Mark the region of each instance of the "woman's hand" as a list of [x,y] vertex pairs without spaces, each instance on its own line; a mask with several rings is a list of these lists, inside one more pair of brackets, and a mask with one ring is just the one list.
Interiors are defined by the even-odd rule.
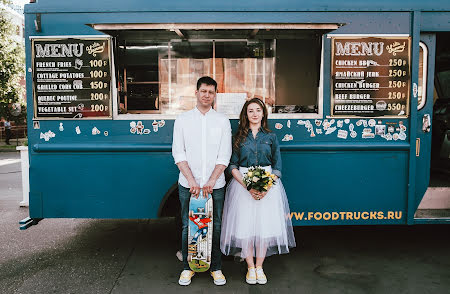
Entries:
[[260,192],[254,189],[252,189],[249,191],[254,200],[260,200],[261,198]]
[[235,168],[231,171],[231,172],[234,179],[239,183],[246,189],[247,189],[246,185],[245,184],[243,181],[243,176],[239,170]]
[[[268,186],[267,191],[262,192],[258,192],[259,194],[258,196],[260,197],[256,200],[260,200],[264,198],[267,194],[271,188],[271,186]],[[278,180],[278,176],[275,175],[274,180],[274,181]]]
[[[268,192],[271,188],[270,186],[267,191],[260,192],[256,190],[252,189],[250,190],[250,194],[251,193],[253,198],[256,200],[260,200],[264,198],[267,194]],[[254,191],[253,193],[251,192]]]
[[[252,189],[249,191],[251,195],[255,200],[259,200],[263,199],[266,195],[268,191],[262,192],[258,191],[254,189]],[[270,191],[270,188],[269,189]]]
[[261,199],[264,198],[270,189],[270,186],[267,191],[264,192],[260,192],[261,198]]
[[260,199],[262,199],[266,196],[268,192],[271,188],[270,186],[267,191],[262,192],[258,192],[260,193]]

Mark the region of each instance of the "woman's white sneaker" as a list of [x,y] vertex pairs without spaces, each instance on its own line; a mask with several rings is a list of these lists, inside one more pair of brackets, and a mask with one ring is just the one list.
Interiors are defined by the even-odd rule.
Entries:
[[195,273],[193,271],[189,270],[183,270],[181,274],[180,275],[179,281],[179,285],[186,286],[190,284],[191,283],[191,279],[194,275]]
[[267,282],[267,278],[263,271],[262,267],[257,267],[256,270],[256,280],[258,284],[266,284]]
[[248,271],[246,275],[246,282],[249,284],[256,284],[257,280],[256,273],[256,271],[254,267],[250,267],[249,269],[248,267]]

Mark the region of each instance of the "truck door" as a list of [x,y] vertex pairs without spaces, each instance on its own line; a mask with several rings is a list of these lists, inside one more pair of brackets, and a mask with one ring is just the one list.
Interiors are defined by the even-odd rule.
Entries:
[[[435,144],[432,150],[432,142],[434,142],[432,137],[434,122],[437,118],[432,116],[433,112],[435,114],[434,104],[439,105],[436,101],[438,96],[434,90],[434,83],[439,73],[438,67],[442,65],[436,63],[438,58],[439,46],[446,46],[433,34],[421,33],[419,70],[418,97],[416,140],[416,180],[415,199],[416,211],[414,217],[414,223],[446,223],[450,222],[449,211],[450,213],[450,188],[448,185],[448,174],[444,173],[432,173],[433,176],[430,180],[430,170],[433,169],[431,158],[434,162],[438,161],[438,165],[446,166],[450,158],[439,158],[439,144]],[[440,178],[447,178],[447,180],[443,180]]]
[[417,208],[421,200],[429,185],[430,175],[431,141],[431,129],[433,102],[433,93],[435,44],[435,34],[425,34],[421,34],[419,61],[419,78],[417,86],[417,97],[418,101],[416,139],[416,174],[415,207]]

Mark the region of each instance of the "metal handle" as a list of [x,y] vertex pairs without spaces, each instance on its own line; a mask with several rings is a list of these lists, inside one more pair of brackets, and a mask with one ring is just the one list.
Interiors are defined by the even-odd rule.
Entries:
[[423,132],[427,133],[430,132],[431,124],[430,115],[428,114],[424,114],[423,119],[423,123],[422,128]]

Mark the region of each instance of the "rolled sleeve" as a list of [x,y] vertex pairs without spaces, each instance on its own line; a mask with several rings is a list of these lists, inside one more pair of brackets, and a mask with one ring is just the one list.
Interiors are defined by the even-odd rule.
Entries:
[[173,135],[172,150],[172,155],[176,164],[183,161],[187,161],[186,153],[185,148],[184,135],[183,137],[182,122],[181,123],[179,119],[176,119],[174,125]]
[[230,123],[228,119],[227,118],[225,123],[224,121],[224,125],[222,128],[222,133],[216,164],[217,165],[222,164],[220,165],[228,166],[230,162],[230,158],[232,154],[231,137],[231,127]]
[[232,154],[228,168],[227,167],[227,171],[230,175],[232,171],[234,168],[239,169],[239,150],[234,150],[233,148]]
[[272,172],[272,173],[278,177],[279,178],[281,178],[281,171],[273,169]]
[[282,176],[281,169],[282,171],[282,164],[280,148],[279,143],[277,136],[273,133],[273,139],[271,147],[272,157],[272,173],[276,175],[277,177],[281,178]]

